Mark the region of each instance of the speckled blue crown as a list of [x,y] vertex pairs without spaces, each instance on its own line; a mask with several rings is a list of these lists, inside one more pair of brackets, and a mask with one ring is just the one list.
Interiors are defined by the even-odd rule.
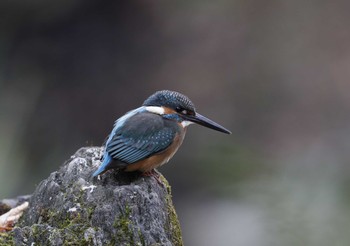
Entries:
[[143,106],[165,106],[174,109],[180,108],[189,110],[194,111],[195,111],[195,107],[194,105],[188,97],[180,93],[173,91],[165,90],[161,90],[163,91],[158,91],[156,92],[144,101]]

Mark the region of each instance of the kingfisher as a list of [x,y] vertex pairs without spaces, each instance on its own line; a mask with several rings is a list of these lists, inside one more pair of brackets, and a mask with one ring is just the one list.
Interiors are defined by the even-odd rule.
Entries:
[[173,156],[183,142],[186,132],[187,127],[194,123],[228,134],[232,133],[222,126],[196,112],[194,105],[188,97],[178,92],[166,90],[156,92],[145,100],[142,106],[126,113],[125,115],[116,120],[113,128],[105,144],[102,158],[102,162],[98,169],[93,173],[94,178],[110,169],[120,169],[129,172],[138,171],[146,175],[152,173],[154,169],[168,162]]

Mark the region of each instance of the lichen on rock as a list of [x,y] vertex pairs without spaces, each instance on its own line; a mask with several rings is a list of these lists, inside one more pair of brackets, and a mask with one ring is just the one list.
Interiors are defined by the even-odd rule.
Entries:
[[166,245],[183,245],[179,223],[171,198],[170,187],[164,176],[159,176],[163,183],[162,185],[153,177],[143,177],[138,173],[130,173],[110,171],[102,175],[100,179],[94,179],[90,176],[100,163],[101,148],[95,147],[79,149],[62,167],[40,183],[29,201],[29,209],[25,212],[13,231],[6,236],[12,236],[7,240],[17,245],[60,245]]

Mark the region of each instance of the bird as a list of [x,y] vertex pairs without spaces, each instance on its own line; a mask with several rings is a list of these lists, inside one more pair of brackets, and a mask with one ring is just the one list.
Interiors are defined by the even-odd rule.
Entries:
[[162,90],[156,92],[145,100],[142,106],[130,111],[115,121],[114,126],[104,145],[101,163],[97,170],[92,174],[93,178],[111,169],[117,169],[129,172],[138,171],[146,175],[152,173],[155,169],[168,162],[174,156],[184,139],[188,125],[195,123],[226,134],[231,134],[231,132],[217,123],[203,116],[197,112],[194,105],[188,97],[178,92],[167,90]]

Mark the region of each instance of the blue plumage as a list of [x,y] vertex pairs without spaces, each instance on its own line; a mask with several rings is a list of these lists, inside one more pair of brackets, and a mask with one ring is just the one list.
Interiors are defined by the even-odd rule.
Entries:
[[148,112],[145,107],[141,107],[128,113],[116,121],[115,125],[111,133],[106,142],[105,149],[103,157],[103,161],[101,165],[93,175],[96,176],[111,168],[122,168],[130,164],[137,162],[165,149],[171,144],[179,127],[174,125],[173,121],[164,121],[161,115]]
[[96,176],[112,168],[123,169],[127,171],[138,171],[147,172],[167,162],[174,155],[178,148],[182,144],[186,131],[186,127],[192,123],[196,123],[215,130],[225,133],[230,134],[231,132],[220,125],[201,115],[196,112],[194,105],[189,98],[177,92],[165,90],[156,92],[144,101],[143,106],[129,112],[117,120],[114,125],[113,129],[106,142],[101,165],[93,175]]
[[[130,111],[116,121],[114,125],[113,129],[106,142],[105,146],[109,146],[108,145],[111,141],[117,130],[121,128],[124,124],[127,119],[136,114],[145,111],[144,107],[141,107]],[[104,151],[104,153],[102,159],[102,163],[99,167],[93,174],[94,177],[100,174],[109,169],[108,166],[111,163],[112,159],[112,158],[107,151]]]

